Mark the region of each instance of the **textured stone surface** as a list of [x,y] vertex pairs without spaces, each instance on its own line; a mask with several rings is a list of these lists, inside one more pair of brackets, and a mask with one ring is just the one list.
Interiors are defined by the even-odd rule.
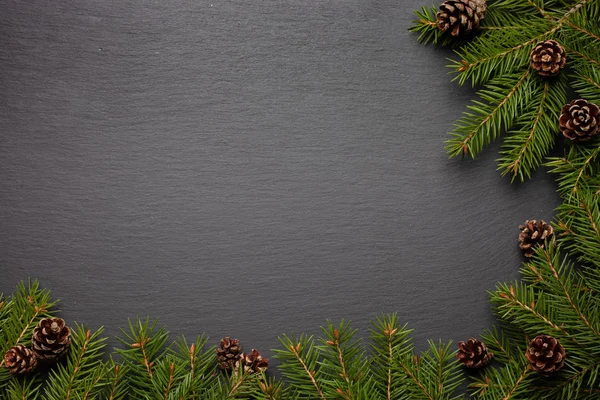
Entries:
[[63,318],[96,327],[104,324],[111,335],[130,317],[150,315],[159,318],[173,333],[191,335],[207,332],[216,344],[225,335],[239,338],[247,349],[256,348],[269,357],[280,333],[316,333],[325,320],[352,320],[362,336],[368,335],[369,320],[382,312],[395,312],[414,329],[417,347],[424,348],[426,338],[465,340],[493,323],[486,294],[497,282],[517,278],[522,257],[518,248],[518,226],[529,218],[550,220],[558,201],[553,180],[541,171],[526,185],[511,184],[496,171],[497,145],[489,149],[476,161],[447,160],[443,141],[474,92],[451,83],[445,66],[450,51],[420,46],[407,30],[413,18],[410,12],[425,1],[208,1],[27,1],[0,1],[0,291],[11,292],[19,280],[36,277],[60,299]]

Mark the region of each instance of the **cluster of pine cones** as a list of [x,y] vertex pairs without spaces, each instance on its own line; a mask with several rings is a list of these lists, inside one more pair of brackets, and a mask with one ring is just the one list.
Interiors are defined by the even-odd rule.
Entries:
[[39,321],[33,332],[30,348],[23,345],[17,345],[10,348],[4,356],[4,364],[9,369],[12,374],[26,374],[34,370],[37,366],[38,362],[50,364],[55,362],[62,358],[66,353],[71,342],[70,335],[70,330],[66,325],[64,320],[60,318],[46,318]]
[[[440,10],[436,15],[438,29],[456,37],[463,37],[468,35],[478,28],[485,16],[486,6],[486,0],[447,0],[440,5]],[[600,132],[600,110],[599,106],[584,99],[576,99],[565,105],[561,112],[558,125],[564,137],[568,140],[575,143],[588,141]],[[562,45],[556,41],[551,39],[538,42],[530,52],[530,67],[543,77],[548,78],[556,76],[566,65],[566,52]]]
[[229,337],[225,337],[220,342],[219,346],[216,351],[217,361],[219,368],[226,372],[237,371],[241,365],[244,373],[256,373],[265,372],[268,367],[268,359],[262,357],[258,351],[254,349],[249,353],[245,353],[242,351],[242,347],[238,339],[233,339]]
[[[563,367],[566,355],[564,347],[559,343],[557,339],[547,335],[539,335],[531,341],[526,352],[526,357],[532,369],[544,376],[549,376],[554,372],[559,370]],[[482,341],[475,338],[471,338],[466,342],[462,341],[458,343],[458,347],[457,358],[465,367],[474,369],[478,368],[482,368],[488,365],[492,359],[493,355]]]
[[[547,335],[539,335],[531,341],[526,352],[526,356],[532,368],[544,376],[548,376],[554,372],[559,370],[563,367],[566,354],[564,347],[559,343],[557,339]],[[549,224],[542,220],[528,220],[522,225],[520,225],[519,242],[519,246],[526,257],[532,257],[536,248],[545,246],[548,241],[554,240],[554,234],[553,227]],[[457,358],[466,368],[475,369],[485,367],[492,361],[493,355],[482,341],[475,338],[470,338],[467,342],[461,341],[458,344]]]

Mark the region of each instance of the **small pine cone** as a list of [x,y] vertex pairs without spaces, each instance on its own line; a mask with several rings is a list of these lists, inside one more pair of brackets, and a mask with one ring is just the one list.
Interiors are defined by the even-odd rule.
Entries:
[[537,43],[530,53],[530,66],[537,71],[541,76],[548,77],[556,75],[566,65],[566,53],[563,47],[556,40],[548,40]]
[[519,227],[521,231],[519,235],[520,248],[526,257],[532,257],[535,251],[535,247],[538,246],[543,248],[546,239],[551,239],[555,236],[551,225],[542,220],[538,221],[534,220],[527,220],[524,224]]
[[65,321],[61,318],[46,318],[39,321],[38,325],[34,329],[32,339],[32,349],[38,359],[44,362],[52,362],[56,361],[66,354],[71,341],[70,336],[70,329],[66,326]]
[[478,28],[482,19],[484,19],[486,8],[486,0],[447,0],[440,5],[440,10],[437,14],[437,27],[442,31],[447,31],[453,36],[463,36]]
[[458,344],[459,349],[457,355],[458,360],[466,367],[475,369],[487,366],[493,357],[493,353],[489,352],[487,346],[481,341],[471,337],[467,342],[461,341]]
[[268,366],[268,359],[262,357],[256,349],[252,349],[252,352],[247,354],[242,354],[241,361],[245,372],[259,373],[267,370]]
[[545,376],[548,376],[555,371],[559,370],[563,367],[566,354],[564,347],[559,343],[557,339],[547,335],[538,336],[530,342],[529,347],[526,353],[526,356],[533,369]]
[[600,108],[595,104],[582,99],[576,99],[563,106],[559,121],[560,128],[565,138],[574,142],[582,142],[590,139],[600,131]]
[[243,353],[242,352],[242,347],[240,344],[238,339],[232,339],[229,337],[224,337],[220,342],[220,344],[216,351],[217,355],[217,361],[219,368],[225,371],[231,371],[241,358]]
[[32,351],[28,348],[22,345],[18,345],[10,348],[5,354],[4,359],[5,364],[12,374],[27,374],[36,368],[37,364],[37,359]]

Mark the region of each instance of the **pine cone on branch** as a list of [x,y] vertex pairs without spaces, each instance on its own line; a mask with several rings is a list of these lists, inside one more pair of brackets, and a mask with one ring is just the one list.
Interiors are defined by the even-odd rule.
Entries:
[[232,339],[229,337],[224,337],[220,342],[220,344],[216,351],[217,355],[217,361],[219,368],[225,371],[232,371],[242,357],[242,347],[238,339]]
[[493,357],[493,353],[489,352],[487,346],[481,341],[475,338],[470,338],[467,342],[461,341],[458,344],[459,349],[457,355],[458,360],[466,367],[475,369],[487,366]]
[[539,335],[530,342],[529,347],[526,353],[526,356],[533,369],[545,376],[548,376],[554,372],[559,370],[563,367],[566,354],[564,347],[559,343],[557,339],[547,335]]
[[447,0],[440,5],[440,10],[437,14],[437,25],[439,30],[443,31],[447,31],[453,36],[463,36],[468,34],[479,27],[480,21],[484,18],[486,9],[486,4],[485,0]]
[[535,247],[544,247],[546,239],[551,239],[555,236],[551,225],[542,220],[538,221],[534,220],[527,220],[524,224],[520,226],[519,242],[520,242],[519,246],[526,257],[532,257],[535,251]]
[[581,142],[589,140],[600,131],[600,108],[595,104],[582,99],[576,99],[563,106],[559,121],[559,127],[565,138],[574,142]]
[[243,366],[244,372],[260,373],[266,371],[268,367],[268,359],[262,357],[256,349],[252,349],[252,352],[247,354],[242,354],[241,361]]
[[18,345],[10,348],[5,354],[4,359],[5,364],[12,374],[28,374],[37,367],[37,359],[32,350],[22,345]]
[[563,47],[556,40],[545,40],[547,41],[542,41],[536,44],[530,53],[530,66],[534,69],[542,76],[549,77],[553,76],[559,73],[566,63],[566,53]]
[[66,326],[65,321],[61,318],[46,318],[39,321],[38,325],[34,329],[32,339],[32,349],[38,359],[44,362],[52,362],[56,361],[66,354],[71,341],[70,336],[70,329]]

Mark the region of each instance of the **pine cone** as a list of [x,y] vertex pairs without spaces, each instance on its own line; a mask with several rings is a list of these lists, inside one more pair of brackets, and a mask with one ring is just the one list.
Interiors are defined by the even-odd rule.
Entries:
[[555,236],[551,225],[542,220],[538,222],[535,220],[527,220],[524,224],[519,227],[521,231],[519,235],[520,248],[526,257],[532,257],[536,246],[544,247],[545,241],[547,239],[551,239]]
[[542,76],[547,77],[556,75],[566,65],[566,53],[563,47],[556,40],[547,40],[537,43],[530,53],[530,66],[534,69]]
[[598,106],[583,99],[576,99],[563,106],[559,121],[559,125],[564,137],[574,142],[580,142],[589,140],[600,131],[600,110]]
[[242,347],[240,344],[238,339],[232,339],[229,337],[224,337],[220,342],[220,344],[216,351],[217,355],[217,362],[220,369],[227,371],[231,371],[234,367],[240,360],[242,356]]
[[34,329],[32,339],[32,349],[38,359],[45,362],[52,362],[57,360],[65,354],[71,342],[70,335],[70,329],[66,326],[65,321],[61,318],[47,318],[39,321],[38,325]]
[[489,364],[494,355],[490,351],[489,353],[487,346],[481,341],[475,338],[471,338],[466,342],[462,341],[458,342],[459,351],[457,353],[458,360],[467,368],[482,368]]
[[268,367],[268,359],[262,357],[256,349],[252,349],[252,352],[247,354],[242,354],[241,360],[244,370],[244,372],[248,372],[257,373],[266,371]]
[[440,10],[437,14],[437,27],[442,31],[449,31],[452,36],[462,36],[468,34],[473,30],[478,28],[482,19],[484,19],[486,8],[486,4],[485,0],[448,0],[440,5]]
[[10,348],[5,354],[4,359],[5,364],[12,374],[27,374],[36,368],[37,364],[37,360],[34,353],[28,348],[22,345],[18,345]]
[[549,376],[552,372],[560,370],[563,367],[566,354],[564,347],[559,343],[557,339],[547,335],[538,336],[530,342],[529,347],[526,353],[526,356],[534,370],[545,376]]

